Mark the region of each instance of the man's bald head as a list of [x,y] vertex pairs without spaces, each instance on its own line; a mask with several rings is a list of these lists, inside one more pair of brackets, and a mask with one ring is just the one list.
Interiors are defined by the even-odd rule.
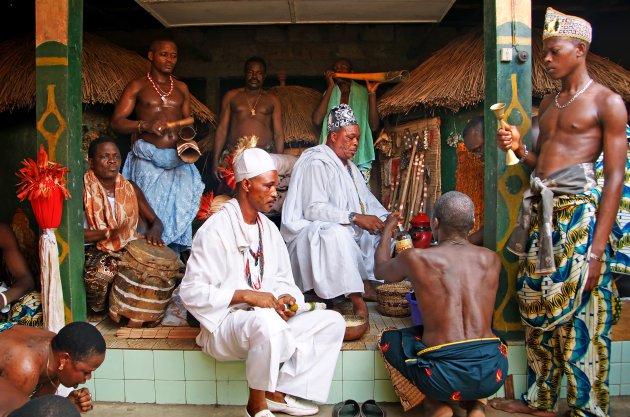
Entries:
[[433,217],[439,221],[439,225],[447,232],[452,232],[467,235],[474,225],[474,203],[467,195],[456,191],[451,191],[442,195],[436,202],[434,208]]
[[169,38],[163,37],[162,38],[158,38],[152,41],[149,47],[149,52],[153,52],[154,53],[158,51],[160,47],[160,45],[164,43],[168,43],[174,45],[177,50],[177,46],[174,40]]

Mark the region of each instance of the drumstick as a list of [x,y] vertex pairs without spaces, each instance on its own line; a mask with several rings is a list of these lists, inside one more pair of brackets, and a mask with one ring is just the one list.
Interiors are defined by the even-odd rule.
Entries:
[[166,125],[168,129],[173,129],[171,128],[179,127],[192,124],[194,123],[194,119],[193,117],[189,117],[180,120],[169,122],[168,121]]
[[419,136],[416,136],[413,145],[411,155],[409,159],[409,165],[406,172],[402,190],[401,195],[401,200],[399,206],[399,212],[402,216],[403,208],[407,202],[405,201],[410,179],[412,166],[411,165],[415,157],[418,144],[419,140]]

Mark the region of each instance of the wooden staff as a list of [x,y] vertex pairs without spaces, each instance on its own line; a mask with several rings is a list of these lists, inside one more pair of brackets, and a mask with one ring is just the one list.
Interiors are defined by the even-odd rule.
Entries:
[[187,118],[182,119],[175,121],[169,122],[168,121],[166,125],[168,129],[170,129],[187,125],[190,125],[194,123],[194,119],[193,117],[189,117]]
[[419,136],[416,136],[413,144],[409,165],[405,176],[405,180],[401,194],[401,199],[399,207],[399,211],[402,216],[404,206],[406,202],[405,201],[411,173],[411,164],[415,157],[418,144],[419,140]]
[[427,176],[427,174],[426,169],[423,169],[423,193],[422,202],[420,208],[421,212],[425,210],[425,205],[428,198],[429,187],[430,183],[430,176]]
[[401,165],[401,158],[399,158],[397,172],[396,171],[395,184],[393,194],[390,203],[389,211],[390,211],[394,210],[397,205],[396,203],[397,199],[397,195],[401,179],[402,174]]
[[396,180],[392,173],[390,168],[390,178],[389,191],[389,195],[387,205],[388,211],[391,211],[392,203],[394,195],[394,189]]
[[413,198],[416,185],[416,175],[415,175],[417,168],[418,159],[418,155],[416,155],[410,167],[411,171],[411,180],[408,198],[407,199],[409,202],[406,212],[403,218],[403,223],[406,227],[409,219],[409,213],[413,206]]
[[418,190],[418,194],[415,213],[422,211],[423,199],[422,194],[426,183],[424,174],[426,165],[425,164],[425,160],[426,156],[423,154],[420,165],[420,168],[418,172],[418,176],[420,181],[420,185]]
[[410,208],[407,221],[408,222],[413,218],[417,211],[419,204],[418,200],[420,195],[421,182],[421,178],[420,173],[422,169],[423,165],[424,154],[423,153],[416,157],[416,160],[414,176],[414,183],[411,208]]
[[369,81],[384,83],[391,82],[395,82],[406,81],[410,77],[409,71],[403,70],[401,71],[378,72],[372,73],[334,73],[334,78],[340,78]]

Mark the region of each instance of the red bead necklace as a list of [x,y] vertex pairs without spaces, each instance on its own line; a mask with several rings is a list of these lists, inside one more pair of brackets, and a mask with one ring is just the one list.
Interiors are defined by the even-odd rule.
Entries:
[[157,92],[165,106],[167,101],[167,97],[169,97],[173,91],[174,87],[174,82],[173,78],[170,74],[169,76],[170,84],[169,92],[165,92],[160,88],[156,84],[152,78],[149,72],[147,72],[146,76],[150,82],[156,92]]

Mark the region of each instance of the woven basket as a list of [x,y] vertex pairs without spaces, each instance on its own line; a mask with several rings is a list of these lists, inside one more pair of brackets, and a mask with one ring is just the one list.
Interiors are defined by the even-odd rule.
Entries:
[[376,288],[377,298],[377,311],[383,315],[393,317],[407,317],[410,315],[409,304],[405,296],[411,291],[412,287],[410,283],[406,281],[403,281],[398,283],[384,284],[381,285]]
[[[381,340],[382,332],[378,339],[377,345],[377,349],[381,355],[386,369],[389,375],[395,391],[405,412],[422,403],[426,396],[421,391],[386,360],[385,356],[380,348],[381,344]],[[388,329],[383,330],[387,331]]]

